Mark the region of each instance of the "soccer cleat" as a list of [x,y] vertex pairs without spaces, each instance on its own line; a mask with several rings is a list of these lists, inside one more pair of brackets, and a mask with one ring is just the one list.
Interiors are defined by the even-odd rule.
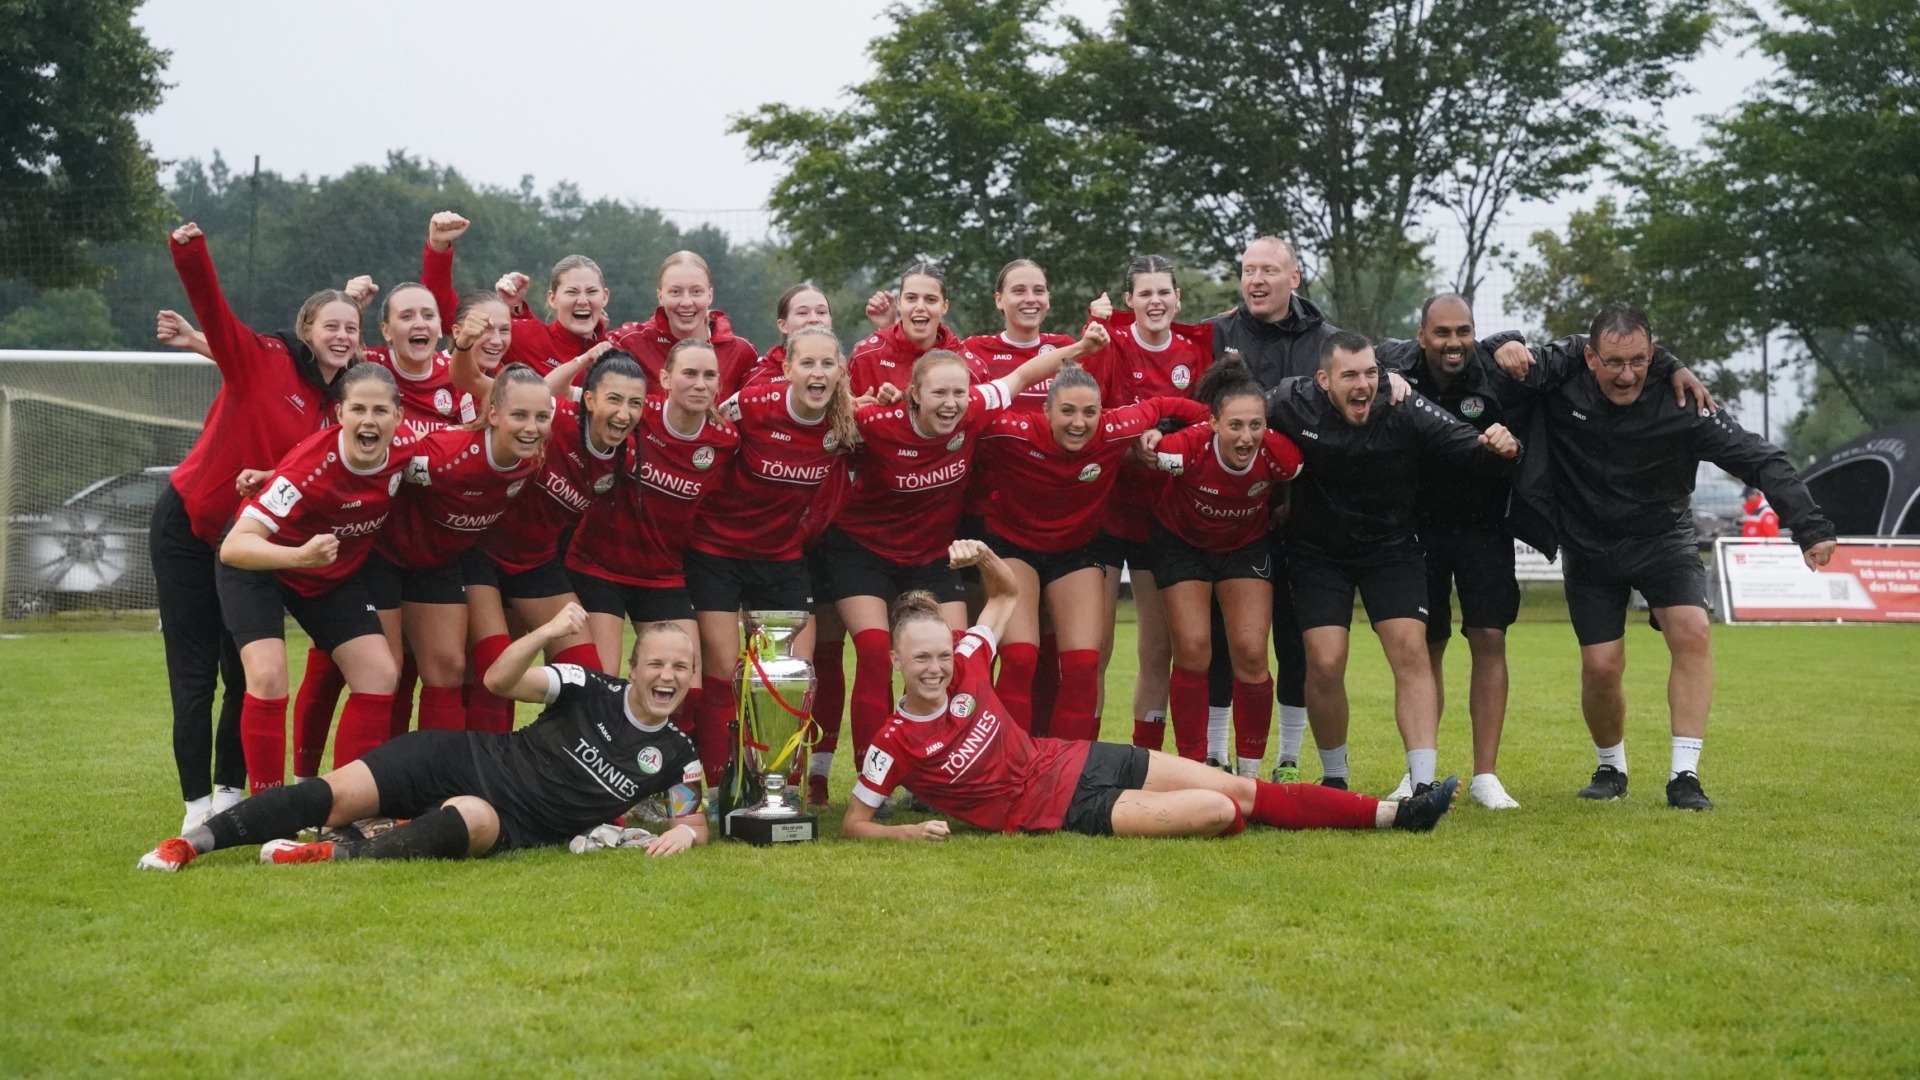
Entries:
[[807,777],[806,806],[810,808],[826,808],[829,804],[828,777],[815,774]]
[[1488,809],[1501,810],[1518,809],[1521,805],[1509,795],[1496,775],[1491,773],[1475,775],[1470,782],[1469,789],[1472,799]]
[[304,843],[287,839],[276,839],[263,844],[260,850],[260,862],[270,865],[285,865],[331,861],[335,848],[335,843],[331,841]]
[[1270,782],[1278,784],[1296,784],[1300,782],[1300,775],[1298,763],[1292,760],[1282,760],[1277,763],[1270,777]]
[[1323,776],[1319,784],[1324,787],[1336,790],[1349,790],[1349,782],[1347,776]]
[[1385,798],[1389,801],[1403,801],[1414,796],[1418,793],[1411,781],[1410,774],[1404,774],[1399,784],[1390,795]]
[[162,842],[157,848],[141,857],[137,865],[138,869],[168,872],[176,872],[187,865],[197,857],[197,853],[189,842],[179,838],[173,838]]
[[1430,782],[1413,785],[1405,800],[1388,800],[1391,801],[1407,801],[1422,798],[1435,789],[1436,784]]
[[1605,801],[1623,798],[1628,792],[1628,774],[1610,765],[1603,765],[1597,767],[1589,784],[1578,791],[1578,796],[1585,799]]
[[1217,757],[1209,756],[1203,761],[1207,767],[1230,773],[1234,772],[1231,764],[1225,760]]
[[1450,776],[1434,785],[1419,784],[1412,796],[1399,804],[1391,826],[1404,831],[1425,832],[1433,830],[1439,820],[1451,810],[1457,795],[1459,784],[1457,776]]
[[1713,809],[1715,804],[1704,794],[1698,776],[1693,771],[1682,771],[1668,782],[1666,790],[1668,804],[1671,808],[1692,811],[1704,811]]

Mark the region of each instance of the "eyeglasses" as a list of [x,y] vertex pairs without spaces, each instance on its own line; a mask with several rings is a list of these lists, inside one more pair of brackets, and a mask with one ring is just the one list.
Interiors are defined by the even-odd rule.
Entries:
[[1630,368],[1637,372],[1644,370],[1649,366],[1649,359],[1643,358],[1622,359],[1618,358],[1607,358],[1601,360],[1601,367],[1611,373],[1618,373],[1624,369]]

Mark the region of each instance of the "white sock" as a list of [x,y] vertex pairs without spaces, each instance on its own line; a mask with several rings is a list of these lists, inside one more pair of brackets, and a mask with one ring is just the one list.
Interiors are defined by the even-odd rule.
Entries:
[[1697,767],[1703,744],[1703,738],[1672,737],[1672,759],[1670,779],[1677,777],[1683,771],[1697,773]]
[[1235,771],[1238,776],[1257,778],[1260,770],[1261,759],[1255,758],[1236,757]]
[[216,813],[222,812],[236,806],[245,798],[246,792],[244,788],[228,786],[216,786],[211,797],[211,808]]
[[1599,764],[1605,766],[1611,766],[1624,774],[1627,770],[1627,763],[1624,740],[1612,747],[1601,747],[1596,744],[1596,752]]
[[1410,781],[1416,788],[1421,785],[1434,783],[1437,764],[1437,749],[1428,748],[1410,750],[1406,752]]
[[1323,776],[1345,778],[1349,776],[1347,748],[1344,744],[1332,749],[1321,749],[1317,750],[1321,763]]
[[1304,706],[1279,705],[1279,759],[1298,762],[1304,735],[1307,725],[1307,714]]
[[1210,706],[1208,722],[1208,756],[1220,761],[1229,760],[1229,736],[1231,717],[1231,707]]
[[810,755],[809,768],[809,774],[819,776],[829,776],[834,756],[833,752],[815,752]]
[[185,800],[185,816],[191,818],[209,811],[212,807],[212,796],[204,796],[197,799]]

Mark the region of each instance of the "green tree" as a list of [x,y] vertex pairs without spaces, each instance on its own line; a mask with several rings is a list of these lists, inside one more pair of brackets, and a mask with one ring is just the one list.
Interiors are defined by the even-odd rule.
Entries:
[[96,284],[105,268],[88,257],[87,245],[127,240],[158,226],[163,217],[157,163],[137,132],[132,118],[152,110],[160,100],[167,53],[153,48],[131,19],[140,0],[0,0],[0,149],[0,275],[44,288]]
[[47,290],[32,302],[15,310],[0,320],[0,349],[21,349],[110,350],[118,346],[107,303],[99,293],[90,289]]

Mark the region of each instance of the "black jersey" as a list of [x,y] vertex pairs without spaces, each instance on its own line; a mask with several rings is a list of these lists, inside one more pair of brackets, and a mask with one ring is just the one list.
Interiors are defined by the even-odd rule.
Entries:
[[1311,375],[1319,368],[1322,343],[1336,331],[1316,305],[1305,297],[1295,292],[1291,297],[1288,315],[1270,324],[1250,315],[1242,304],[1207,321],[1213,328],[1214,357],[1217,361],[1230,349],[1238,351],[1251,374],[1266,388],[1273,389],[1285,378]]
[[626,704],[627,682],[568,663],[545,667],[550,683],[547,706],[533,724],[510,734],[474,740],[474,753],[485,765],[488,791],[480,793],[501,812],[537,826],[543,833],[564,838],[584,832],[625,812],[637,802],[681,784],[697,789],[705,781],[699,757],[691,740],[668,721],[651,728],[639,724]]
[[1498,469],[1500,459],[1479,445],[1480,432],[1458,421],[1416,392],[1395,406],[1383,384],[1363,425],[1349,424],[1313,378],[1291,378],[1266,394],[1269,427],[1293,440],[1305,459],[1305,473],[1292,484],[1292,503],[1285,533],[1288,543],[1331,558],[1356,559],[1416,543],[1414,528],[1420,463],[1424,455],[1444,455],[1471,463],[1466,467]]
[[[1410,386],[1456,419],[1482,433],[1499,423],[1519,438],[1528,432],[1527,416],[1533,401],[1499,372],[1492,355],[1505,336],[1477,343],[1468,354],[1462,371],[1444,385],[1426,361],[1417,340],[1386,340],[1375,346],[1381,370],[1401,374]],[[1415,451],[1419,458],[1418,520],[1422,532],[1503,532],[1510,492],[1509,471],[1488,469],[1455,456]]]

